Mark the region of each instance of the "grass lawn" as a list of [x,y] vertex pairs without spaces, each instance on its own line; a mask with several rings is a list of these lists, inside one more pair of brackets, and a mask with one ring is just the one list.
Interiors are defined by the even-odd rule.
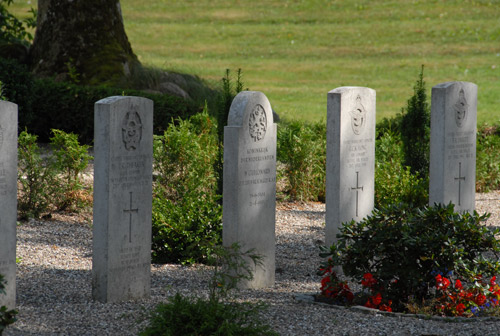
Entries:
[[[500,0],[402,0],[398,1],[368,0],[283,0],[279,1],[259,0],[250,1],[208,0],[120,0],[127,34],[134,50],[143,64],[198,75],[216,84],[224,74],[226,68],[243,70],[245,87],[264,92],[270,100],[272,106],[283,118],[313,121],[326,119],[326,93],[339,86],[367,86],[377,90],[377,119],[398,114],[412,93],[422,63],[426,66],[424,76],[429,94],[432,86],[445,81],[470,81],[479,85],[478,123],[500,124]],[[12,7],[15,13],[25,12],[31,5],[25,0],[18,0]]]

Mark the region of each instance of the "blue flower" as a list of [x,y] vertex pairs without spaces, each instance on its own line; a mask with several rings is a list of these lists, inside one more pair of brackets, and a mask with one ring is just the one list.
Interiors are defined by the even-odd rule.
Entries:
[[479,313],[479,309],[477,307],[473,306],[472,308],[471,306],[471,312],[475,315],[477,315]]

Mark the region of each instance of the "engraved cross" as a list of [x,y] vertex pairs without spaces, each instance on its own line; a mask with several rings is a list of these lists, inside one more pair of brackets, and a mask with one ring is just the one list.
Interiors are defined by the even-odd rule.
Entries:
[[351,187],[351,190],[355,190],[356,192],[356,217],[358,217],[358,212],[359,194],[359,190],[363,191],[364,186],[359,186],[359,172],[356,172],[356,185],[355,187]]
[[132,218],[132,213],[138,213],[138,208],[132,208],[132,202],[133,194],[134,193],[130,192],[130,204],[129,209],[125,209],[122,211],[129,214],[129,242],[131,242],[131,238],[132,232],[131,234]]
[[459,162],[459,172],[458,177],[453,178],[456,180],[458,180],[459,185],[458,198],[458,205],[461,206],[461,182],[464,181],[465,181],[465,176],[461,176],[461,162]]

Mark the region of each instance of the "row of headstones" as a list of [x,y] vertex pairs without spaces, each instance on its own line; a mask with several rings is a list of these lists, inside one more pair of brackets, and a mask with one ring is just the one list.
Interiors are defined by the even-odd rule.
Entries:
[[[375,126],[375,91],[368,88],[342,87],[328,93],[327,141],[326,194],[326,245],[333,243],[342,223],[353,220],[358,221],[370,214],[374,205]],[[432,87],[431,106],[431,119],[429,185],[429,205],[454,203],[457,212],[472,212],[475,207],[475,189],[477,88],[476,84],[465,82],[447,82]]]
[[[94,299],[104,302],[111,302],[148,297],[150,292],[150,262],[152,199],[152,152],[153,102],[139,97],[111,97],[96,102],[95,110],[93,261],[92,284]],[[241,286],[252,288],[268,287],[274,285],[275,267],[276,151],[276,129],[270,104],[265,95],[259,92],[245,91],[238,94],[232,103],[224,136],[223,242],[227,247],[238,241],[244,249],[253,249],[263,257],[263,265],[254,268],[254,280],[242,282]],[[328,92],[327,135],[327,157],[326,244],[332,243],[341,223],[353,219],[358,220],[369,214],[373,208],[374,186],[375,120],[375,91],[369,88],[343,87]],[[477,89],[475,84],[462,82],[437,84],[432,90],[430,189],[430,203],[454,203],[460,212],[474,209],[475,141]],[[17,137],[17,105],[1,101],[0,127],[0,274],[5,275],[8,282],[5,295],[0,296],[0,305],[15,306]]]
[[[152,100],[139,97],[110,97],[99,101],[95,105],[95,125],[94,196],[92,294],[95,300],[107,302],[135,299],[149,296],[150,288],[152,196],[153,108]],[[7,282],[5,293],[0,295],[0,306],[15,307],[16,299],[16,230],[17,208],[17,150],[18,112],[17,105],[7,102],[0,102],[0,272]]]
[[[264,257],[263,267],[254,268],[254,279],[243,284],[244,287],[257,288],[268,287],[274,285],[275,254],[276,128],[272,118],[272,110],[266,97],[260,92],[242,92],[235,99],[231,107],[228,123],[224,135],[223,239],[225,246],[238,241],[244,248],[253,248]],[[342,223],[353,220],[358,221],[370,214],[374,208],[375,144],[375,127],[376,95],[373,89],[361,87],[342,87],[329,91],[327,98],[326,214],[325,244],[329,247],[335,240]],[[457,212],[472,212],[475,207],[475,178],[477,85],[466,82],[447,82],[432,87],[429,205],[454,203]]]

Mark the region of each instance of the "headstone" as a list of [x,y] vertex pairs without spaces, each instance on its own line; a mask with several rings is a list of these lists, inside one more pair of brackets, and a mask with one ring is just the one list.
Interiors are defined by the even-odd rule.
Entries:
[[469,82],[445,82],[432,87],[431,110],[430,164],[429,187],[429,205],[437,203],[446,205],[451,202],[455,205],[455,211],[462,212],[473,212],[475,208],[475,183],[476,147],[477,85]]
[[103,302],[116,302],[144,298],[150,296],[152,213],[152,194],[153,104],[151,100],[139,97],[130,97],[116,96],[100,100],[95,105],[94,190],[93,255],[93,299]]
[[18,119],[18,108],[16,104],[4,101],[0,101],[0,272],[6,281],[5,294],[0,294],[0,306],[6,306],[10,309],[14,309],[16,302],[16,238],[17,204],[17,141]]
[[335,241],[342,223],[354,220],[359,221],[371,213],[374,206],[374,178],[375,156],[375,130],[376,94],[373,89],[362,87],[340,87],[329,92],[327,98],[327,151],[326,174],[326,223],[325,242],[328,247]]
[[273,286],[275,278],[275,219],[276,197],[276,125],[273,121],[272,109],[268,100],[263,93],[252,91],[242,91],[235,97],[230,108],[228,119],[228,125],[224,129],[224,166],[223,189],[223,246],[230,246],[234,243],[239,243],[243,252],[252,249],[263,258],[263,266],[254,267],[250,262],[254,277],[252,281],[241,281],[240,288],[261,288]]

